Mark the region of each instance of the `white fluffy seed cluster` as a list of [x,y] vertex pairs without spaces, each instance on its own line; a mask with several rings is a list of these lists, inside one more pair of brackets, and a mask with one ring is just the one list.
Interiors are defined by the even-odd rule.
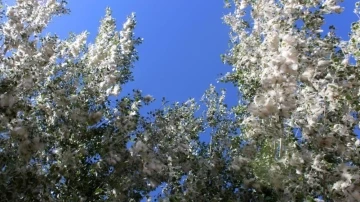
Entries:
[[[4,135],[8,133],[19,138],[18,149],[21,156],[28,157],[42,148],[42,142],[48,135],[46,131],[53,127],[57,129],[50,133],[59,134],[65,138],[70,138],[74,131],[74,127],[78,128],[75,133],[82,133],[80,127],[87,127],[87,123],[93,124],[105,119],[107,109],[93,110],[89,112],[89,106],[104,102],[111,95],[118,95],[121,89],[121,84],[126,83],[131,74],[130,70],[136,54],[135,47],[134,30],[136,22],[134,13],[130,15],[122,26],[122,30],[117,31],[115,21],[109,8],[101,22],[98,35],[94,44],[87,44],[88,31],[72,36],[65,40],[61,40],[56,36],[48,34],[44,36],[42,33],[53,17],[67,12],[64,2],[53,0],[42,1],[36,0],[17,0],[15,5],[7,8],[6,13],[6,19],[1,27],[3,47],[0,56],[2,61],[0,66],[1,76],[0,108],[5,110],[0,110],[0,128],[5,130]],[[134,123],[134,117],[138,112],[140,105],[140,101],[130,101],[129,116],[122,117],[133,127]],[[118,153],[110,153],[110,159],[118,161]],[[32,138],[32,131],[41,131],[38,136]],[[59,122],[67,121],[67,126],[58,127]],[[16,117],[7,117],[14,112]],[[123,130],[131,130],[130,126]]]
[[[247,0],[234,0],[235,8],[234,12],[224,17],[224,21],[232,28],[231,39],[235,45],[229,54],[231,64],[235,75],[240,75],[239,81],[236,81],[246,98],[249,115],[242,118],[243,134],[246,138],[260,140],[272,140],[278,152],[279,161],[286,167],[291,166],[295,168],[297,175],[304,175],[308,181],[307,186],[314,188],[320,186],[318,174],[328,177],[329,183],[334,185],[333,190],[350,200],[360,200],[360,187],[354,181],[358,181],[358,176],[353,174],[360,170],[357,166],[350,166],[352,171],[342,178],[330,177],[331,173],[326,170],[324,155],[319,151],[312,153],[305,148],[301,148],[301,153],[282,143],[283,138],[294,135],[288,128],[298,128],[303,141],[308,141],[315,145],[320,145],[324,151],[335,151],[341,154],[340,158],[351,159],[360,148],[355,144],[360,141],[351,137],[353,128],[358,121],[357,117],[349,114],[357,113],[357,104],[360,97],[360,86],[358,70],[354,70],[355,66],[351,59],[358,61],[360,53],[359,49],[360,27],[359,22],[352,23],[350,41],[340,41],[332,29],[322,38],[323,14],[339,14],[344,10],[340,5],[340,1],[332,0],[311,0],[307,1],[293,0],[282,1],[266,0],[251,1]],[[344,55],[335,54],[333,47],[341,49]],[[233,168],[237,169],[241,163],[235,158]],[[278,185],[289,181],[283,179],[273,182]],[[246,13],[251,10],[252,21],[248,21]],[[355,7],[354,12],[359,15],[359,1]],[[304,174],[303,170],[304,166],[312,170]],[[296,156],[282,155],[282,149],[286,155],[294,152]],[[281,171],[273,166],[275,172]],[[305,23],[299,26],[299,20]],[[287,184],[287,190],[292,186]],[[318,13],[312,11],[318,9]]]

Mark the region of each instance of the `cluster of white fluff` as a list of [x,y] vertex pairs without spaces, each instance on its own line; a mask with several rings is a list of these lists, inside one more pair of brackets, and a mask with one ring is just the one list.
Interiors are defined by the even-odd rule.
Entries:
[[[272,115],[279,115],[287,118],[296,105],[295,94],[297,88],[296,79],[298,72],[298,52],[296,49],[296,38],[288,34],[282,36],[278,36],[279,33],[273,32],[266,41],[273,51],[267,53],[273,56],[265,67],[264,67],[260,76],[260,80],[262,85],[263,91],[260,95],[255,95],[253,103],[249,106],[249,111],[255,115],[261,117],[266,117]],[[279,45],[279,38],[281,39],[283,43]]]
[[[325,37],[316,36],[323,31],[321,27],[324,22],[321,16],[325,14],[339,14],[344,10],[340,5],[340,1],[332,0],[311,0],[307,1],[293,0],[284,0],[276,1],[262,0],[256,1],[234,0],[235,11],[224,17],[224,21],[232,28],[231,40],[236,44],[229,54],[230,60],[234,67],[233,71],[239,75],[246,75],[240,77],[240,90],[247,96],[249,116],[242,117],[243,136],[257,141],[272,138],[275,143],[294,135],[287,127],[295,127],[300,129],[301,136],[303,141],[308,141],[315,145],[320,145],[325,151],[336,151],[342,155],[338,158],[349,159],[359,150],[355,144],[359,139],[350,138],[354,127],[358,120],[349,114],[356,111],[360,93],[360,84],[357,78],[360,74],[349,68],[357,68],[350,62],[351,58],[358,62],[360,53],[359,49],[360,27],[359,22],[352,24],[350,40],[342,43],[335,37],[335,33],[331,29]],[[319,172],[323,178],[332,174],[326,168],[323,152],[300,148],[307,151],[308,159],[310,154],[311,159],[302,161],[301,167],[293,162],[305,159],[302,152],[291,158],[285,155],[281,161],[287,165],[295,167],[298,175],[303,175],[308,179],[307,186],[314,187],[320,187]],[[328,178],[330,183],[334,183],[334,190],[341,192],[342,196],[351,200],[360,200],[360,187],[354,183],[356,176],[349,174],[348,180],[341,180],[337,182],[335,178]],[[304,25],[312,25],[303,30],[294,27],[298,20],[305,21]],[[344,54],[335,60],[333,46],[340,48]],[[252,21],[246,22],[246,14],[251,8]],[[274,144],[277,149],[292,152],[289,148]],[[354,13],[359,14],[359,4],[357,2]],[[318,14],[312,12],[314,8],[321,10]],[[298,168],[306,166],[309,170],[305,171]],[[247,86],[255,86],[257,81],[259,85],[252,89]],[[360,170],[356,165],[351,169]],[[307,23],[306,19],[311,19]],[[250,23],[250,28],[246,27]]]
[[106,15],[102,21],[99,29],[99,33],[94,44],[89,45],[89,51],[83,56],[88,60],[87,66],[92,68],[90,72],[102,75],[102,77],[95,77],[96,81],[99,81],[100,84],[93,87],[99,87],[99,90],[107,95],[118,95],[121,90],[120,84],[123,76],[121,72],[121,68],[128,68],[130,67],[123,66],[131,62],[134,51],[134,47],[133,30],[135,26],[135,16],[133,13],[123,25],[123,29],[118,33],[116,30],[115,20],[111,16],[111,10],[107,8]]
[[[58,124],[65,119],[74,124],[73,126],[56,127],[56,132],[69,139],[74,132],[75,122],[88,123],[96,123],[106,116],[106,109],[89,112],[88,107],[92,102],[96,104],[103,102],[110,95],[118,95],[121,89],[121,84],[127,81],[123,72],[132,73],[129,69],[134,61],[135,49],[134,35],[135,21],[135,15],[131,14],[127,19],[121,31],[116,31],[115,21],[111,16],[111,10],[107,8],[105,17],[101,22],[98,35],[94,44],[88,45],[86,41],[89,33],[85,31],[78,35],[73,35],[67,40],[61,40],[55,36],[41,34],[53,17],[67,12],[64,2],[53,0],[42,1],[34,0],[17,0],[15,5],[7,7],[6,14],[6,20],[1,27],[3,45],[0,56],[2,61],[0,69],[1,73],[0,82],[17,80],[15,86],[9,85],[9,89],[0,93],[0,108],[7,110],[0,112],[0,128],[8,130],[12,135],[20,137],[18,144],[19,154],[29,156],[31,152],[35,152],[39,149],[45,135],[45,131],[38,137],[27,137],[29,128],[37,128],[40,132],[44,130],[43,124],[50,128]],[[129,114],[134,115],[138,113],[140,102],[133,102]],[[17,112],[16,118],[8,118],[8,113],[13,110]],[[110,154],[110,161],[117,159],[116,154]],[[40,116],[36,110],[41,110],[44,114]],[[132,117],[127,117],[132,124],[134,125]],[[25,108],[28,104],[31,108]],[[85,131],[76,131],[80,133]]]

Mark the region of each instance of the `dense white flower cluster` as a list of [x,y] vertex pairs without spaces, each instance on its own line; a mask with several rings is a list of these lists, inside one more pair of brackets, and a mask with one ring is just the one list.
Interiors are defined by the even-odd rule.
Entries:
[[[118,95],[123,84],[132,79],[131,72],[132,64],[138,59],[135,47],[142,40],[134,38],[134,30],[136,23],[134,13],[129,16],[120,31],[116,31],[115,19],[111,18],[111,10],[107,9],[94,44],[87,44],[87,37],[89,33],[85,31],[78,35],[71,35],[67,40],[61,40],[55,35],[44,35],[43,31],[54,16],[68,13],[65,1],[49,0],[45,1],[31,0],[17,0],[14,6],[7,7],[5,12],[6,18],[0,27],[1,44],[0,55],[0,147],[1,187],[5,186],[15,194],[29,188],[25,183],[14,181],[12,176],[17,176],[26,180],[27,172],[31,172],[35,176],[29,181],[39,180],[26,197],[21,194],[10,196],[9,200],[29,200],[30,194],[47,200],[59,198],[63,193],[54,194],[55,189],[50,190],[51,184],[56,184],[59,189],[62,185],[58,180],[52,181],[51,176],[54,170],[62,172],[61,177],[64,181],[71,181],[76,178],[72,170],[86,169],[87,174],[96,176],[100,175],[102,169],[117,165],[124,159],[124,153],[128,152],[123,142],[136,127],[138,120],[137,115],[143,99],[141,94],[136,92],[134,100],[129,96],[122,100],[123,106],[116,107],[118,113],[114,113],[105,105],[110,95]],[[101,157],[90,172],[86,166],[94,154]],[[107,127],[118,128],[118,133],[114,133],[115,129],[104,131],[98,126],[107,121]],[[105,145],[101,151],[96,145],[100,142]],[[34,169],[30,171],[31,165],[38,166],[38,171]],[[144,99],[145,104],[151,102],[148,98]],[[36,192],[46,186],[41,193]],[[65,194],[61,196],[73,200]],[[10,183],[20,183],[19,186]],[[5,197],[1,191],[1,198]],[[42,179],[48,179],[45,183]]]
[[[323,38],[321,33],[325,14],[340,14],[345,10],[340,5],[341,1],[331,0],[311,0],[307,1],[291,0],[270,1],[266,0],[251,1],[245,0],[234,0],[235,11],[224,17],[225,22],[232,28],[232,39],[234,46],[230,53],[224,59],[235,67],[231,76],[227,75],[239,88],[248,103],[247,108],[248,115],[240,118],[243,128],[243,135],[253,144],[258,145],[265,140],[269,142],[274,142],[274,152],[286,153],[274,162],[264,161],[261,165],[274,166],[276,162],[283,162],[286,167],[291,166],[296,172],[287,174],[296,178],[301,176],[308,180],[303,186],[312,187],[320,195],[335,199],[335,192],[350,201],[360,201],[360,187],[357,182],[358,176],[353,174],[360,171],[359,162],[356,156],[360,148],[354,144],[358,140],[353,132],[354,126],[358,123],[357,114],[359,110],[359,81],[360,71],[358,70],[360,29],[359,22],[354,22],[351,27],[350,41],[341,41],[335,35],[334,28],[330,27],[329,32]],[[292,139],[294,135],[293,129],[299,129],[300,142],[295,142],[300,153],[281,143]],[[294,197],[301,190],[289,188],[296,187],[298,182],[282,180],[283,188]],[[351,164],[352,173],[348,173],[346,177],[332,177],[344,163]],[[252,21],[247,21],[248,17],[246,13],[251,10]],[[336,161],[329,160],[329,152],[333,154]],[[304,159],[303,163],[297,164],[291,162],[300,162],[296,158]],[[354,12],[358,14],[359,4],[358,2]],[[288,155],[300,154],[298,157]],[[356,63],[350,62],[353,58]],[[273,154],[268,157],[273,159]],[[335,50],[340,49],[341,53]]]
[[106,95],[118,95],[120,91],[120,84],[124,83],[129,75],[126,74],[128,70],[128,66],[134,58],[133,52],[134,50],[134,46],[137,42],[133,38],[133,31],[135,24],[134,14],[131,15],[123,25],[122,31],[116,32],[115,21],[111,16],[111,11],[108,7],[105,18],[102,21],[95,44],[90,45],[88,53],[83,56],[87,59],[87,66],[92,67],[91,73],[97,75],[101,75],[101,77],[94,77],[95,81],[101,83],[98,85],[100,92],[106,92]]

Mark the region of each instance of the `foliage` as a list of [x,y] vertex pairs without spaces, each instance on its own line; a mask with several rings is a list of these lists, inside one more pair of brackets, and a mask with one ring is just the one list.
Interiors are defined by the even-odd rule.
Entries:
[[[224,61],[234,66],[233,72],[226,75],[224,80],[236,84],[243,93],[243,106],[248,110],[238,119],[243,129],[241,134],[260,151],[255,158],[250,159],[254,169],[255,181],[275,188],[279,200],[284,201],[320,200],[343,201],[360,201],[359,142],[353,129],[358,122],[357,115],[359,111],[359,71],[358,67],[359,35],[358,22],[352,23],[350,41],[342,41],[335,34],[335,26],[330,26],[327,34],[322,30],[325,15],[341,14],[344,10],[339,4],[343,1],[329,0],[320,1],[316,0],[294,0],[290,1],[276,0],[269,1],[255,0],[234,0],[234,12],[224,17],[225,22],[230,25],[233,47],[228,54],[223,56]],[[359,3],[356,3],[355,13],[359,15]],[[246,14],[251,10],[250,16]]]
[[[359,151],[360,143],[353,131],[358,122],[360,85],[358,69],[360,29],[359,22],[352,23],[350,41],[342,41],[335,34],[335,27],[331,26],[325,37],[321,29],[325,15],[344,12],[337,0],[242,0],[226,1],[226,7],[234,6],[233,12],[224,16],[224,20],[231,28],[231,50],[222,59],[234,67],[232,72],[225,75],[222,81],[234,83],[242,94],[237,107],[229,108],[225,103],[225,89],[218,93],[212,84],[198,104],[193,98],[183,103],[168,104],[164,99],[162,108],[143,114],[139,109],[155,100],[151,96],[142,94],[139,89],[128,95],[120,95],[122,86],[132,80],[132,67],[138,56],[135,48],[143,40],[134,36],[136,22],[134,13],[129,16],[119,32],[108,8],[102,21],[95,41],[92,45],[86,41],[88,33],[72,34],[65,40],[42,32],[54,16],[69,13],[65,1],[17,0],[16,5],[3,9],[0,37],[1,41],[0,92],[0,198],[5,201],[139,201],[145,197],[151,200],[150,192],[157,188],[162,188],[156,199],[166,201],[360,201]],[[211,137],[209,144],[200,141],[200,136],[205,134]],[[354,13],[359,14],[360,6],[358,2]],[[199,111],[204,105],[205,111],[199,115]]]

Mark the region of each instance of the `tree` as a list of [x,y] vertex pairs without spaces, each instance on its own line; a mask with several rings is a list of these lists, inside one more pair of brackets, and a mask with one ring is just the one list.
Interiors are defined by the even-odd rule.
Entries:
[[[126,96],[117,102],[117,106],[110,108],[109,104],[111,96],[117,96],[122,85],[132,79],[131,70],[133,63],[137,58],[135,47],[141,42],[141,38],[134,38],[133,33],[136,23],[134,14],[129,16],[120,32],[116,31],[115,21],[111,16],[111,10],[107,9],[94,44],[86,44],[87,31],[77,35],[73,34],[67,40],[61,40],[56,35],[43,34],[43,30],[54,16],[68,13],[65,1],[50,0],[45,2],[34,0],[18,0],[15,5],[8,8],[6,12],[6,19],[1,26],[1,57],[0,94],[0,130],[2,136],[0,146],[1,187],[0,196],[2,200],[13,201],[38,201],[43,200],[80,201],[91,201],[118,196],[119,201],[128,198],[138,199],[142,197],[136,190],[148,190],[146,184],[141,180],[142,175],[130,169],[132,163],[128,160],[130,155],[125,145],[139,122],[138,109],[142,100],[147,104],[152,99],[141,95],[140,91],[135,91],[133,96]],[[119,171],[122,176],[115,176]],[[106,120],[106,128],[102,125]]]
[[[329,0],[259,1],[243,0],[234,2],[235,9],[232,14],[225,16],[224,21],[231,26],[233,47],[223,60],[234,66],[234,71],[226,76],[225,80],[236,84],[243,93],[245,109],[238,118],[242,126],[242,136],[247,137],[247,143],[253,145],[261,151],[251,160],[255,182],[275,188],[279,200],[296,201],[320,199],[334,201],[360,201],[359,150],[360,142],[353,130],[358,121],[359,105],[359,46],[359,22],[354,22],[351,27],[350,41],[342,41],[335,34],[335,26],[330,26],[328,31],[324,36],[322,28],[325,15],[341,14],[344,10],[339,4],[343,1]],[[252,25],[246,14],[251,8]],[[357,2],[354,12],[358,15],[360,3]],[[244,109],[244,105],[237,110]]]
[[[17,0],[16,5],[9,7],[2,13],[1,35],[0,98],[0,198],[6,201],[139,201],[145,197],[151,200],[150,192],[157,188],[163,190],[154,198],[166,201],[360,201],[359,159],[360,143],[352,129],[358,124],[359,99],[358,62],[360,53],[359,46],[360,27],[358,22],[353,24],[350,40],[345,42],[335,35],[335,27],[331,27],[325,37],[321,29],[325,15],[335,13],[340,14],[343,10],[335,0],[320,1],[316,0],[233,0],[234,11],[224,17],[224,21],[231,26],[231,50],[222,59],[235,68],[221,79],[225,82],[232,82],[243,93],[238,106],[231,109],[225,104],[225,90],[218,93],[212,84],[198,104],[193,98],[183,103],[168,104],[164,99],[163,107],[145,114],[140,113],[140,108],[151,103],[155,99],[136,90],[130,95],[119,97],[120,88],[133,78],[131,72],[134,63],[138,58],[135,47],[143,40],[135,37],[133,31],[136,24],[134,13],[129,16],[120,31],[116,31],[116,24],[111,15],[111,10],[107,9],[94,44],[86,43],[87,31],[77,35],[73,34],[64,41],[54,35],[44,34],[43,30],[54,16],[69,13],[65,1]],[[212,138],[209,144],[201,142],[198,137],[205,132]],[[197,114],[202,104],[206,109],[202,115]],[[359,14],[359,2],[354,13]],[[251,21],[246,15],[251,9]]]

